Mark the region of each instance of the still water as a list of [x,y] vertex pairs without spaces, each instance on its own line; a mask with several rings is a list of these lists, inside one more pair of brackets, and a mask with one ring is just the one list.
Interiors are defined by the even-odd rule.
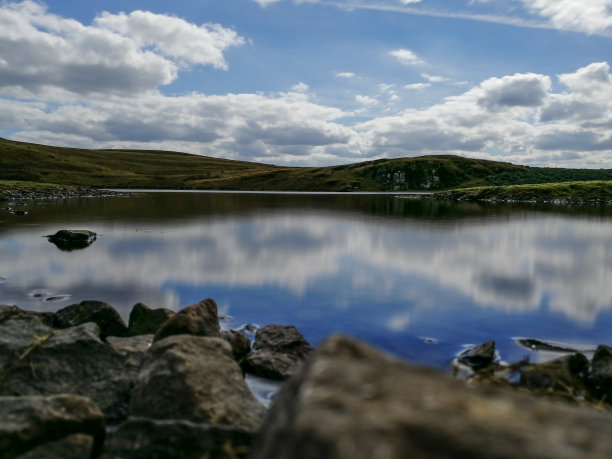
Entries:
[[[52,311],[85,299],[104,300],[117,308],[126,320],[135,302],[176,310],[210,296],[217,301],[226,327],[235,329],[245,324],[294,324],[313,345],[332,333],[354,335],[405,359],[443,368],[467,345],[494,339],[503,360],[514,361],[527,356],[536,361],[551,357],[534,353],[514,342],[517,337],[536,338],[588,349],[602,343],[612,344],[612,212],[611,208],[542,208],[476,204],[441,203],[387,195],[335,195],[210,193],[143,193],[124,197],[42,201],[19,207],[29,213],[19,216],[0,209],[0,304],[14,304],[29,310]],[[90,247],[70,252],[60,250],[44,237],[62,228],[94,230],[100,236]]]

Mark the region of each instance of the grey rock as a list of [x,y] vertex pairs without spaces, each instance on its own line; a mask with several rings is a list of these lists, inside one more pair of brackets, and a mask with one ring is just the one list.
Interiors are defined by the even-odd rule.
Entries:
[[467,349],[461,353],[458,359],[459,362],[477,371],[487,367],[493,363],[495,359],[495,341],[490,340],[478,345]]
[[257,330],[252,354],[243,362],[243,369],[248,372],[266,378],[280,380],[286,379],[294,374],[313,349],[296,327],[271,324]]
[[110,347],[123,357],[124,361],[125,369],[132,375],[134,380],[135,380],[148,350],[152,344],[153,338],[152,334],[142,335],[132,337],[107,337],[106,341]]
[[577,353],[570,355],[564,356],[545,363],[530,365],[522,365],[519,371],[520,375],[519,385],[533,390],[554,391],[561,393],[568,392],[568,396],[582,388],[582,381],[587,375],[589,371],[589,361],[583,354]]
[[110,305],[104,302],[98,301],[87,300],[77,304],[73,304],[59,310],[55,313],[55,326],[59,328],[66,328],[75,326],[90,322],[96,323],[99,327],[103,338],[110,336],[129,336],[128,330],[123,320],[117,311]]
[[28,320],[34,317],[38,318],[43,324],[47,326],[52,327],[54,322],[54,314],[50,312],[41,312],[27,311],[23,310],[16,306],[12,306],[0,305],[0,323],[1,323],[7,320],[19,319]]
[[266,409],[258,402],[245,383],[240,369],[233,357],[230,345],[222,339],[183,335],[175,335],[156,342],[150,349],[143,364],[135,387],[132,392],[129,410],[130,416],[164,419],[183,419],[220,425],[226,425],[248,430],[252,430],[258,427]]
[[586,384],[591,395],[597,399],[606,401],[608,404],[612,404],[612,348],[605,345],[600,345],[596,350],[591,363],[591,373],[588,378]]
[[232,349],[233,354],[235,359],[239,362],[245,359],[251,351],[251,343],[248,337],[238,331],[225,329],[220,331],[220,337],[229,343]]
[[[89,444],[90,448],[86,456],[99,453],[105,437],[105,429],[104,416],[96,404],[91,400],[87,398],[69,394],[63,394],[47,397],[0,397],[0,459],[11,458],[29,451],[38,446],[59,440],[76,433],[86,434],[94,440]],[[37,457],[52,457],[45,454]]]
[[141,418],[132,418],[123,423],[108,436],[102,459],[172,459],[176,458],[191,459],[198,459],[245,458],[250,451],[254,434],[237,428],[198,423],[182,420],[161,420]]
[[138,372],[138,368],[126,364],[126,357],[101,340],[98,326],[91,322],[63,330],[54,330],[45,326],[38,320],[9,320],[0,324],[0,362],[3,370],[0,380],[0,387],[5,395],[48,395],[66,393],[71,393],[89,397],[95,401],[105,414],[109,422],[116,422],[125,418],[130,391]]
[[174,335],[185,334],[198,336],[219,337],[220,327],[217,306],[214,300],[210,299],[206,299],[198,303],[184,308],[168,319],[158,330],[155,335],[154,342],[166,337]]
[[49,442],[36,447],[23,454],[19,455],[16,459],[81,459],[94,457],[94,437],[84,434],[72,434],[60,440]]
[[488,386],[471,387],[460,381],[430,369],[410,365],[382,353],[358,341],[344,337],[332,337],[323,343],[294,377],[283,385],[263,424],[250,459],[289,458],[334,458],[371,459],[483,457],[492,458],[612,458],[612,444],[609,433],[612,428],[612,417],[606,412],[536,398],[530,395]]
[[149,334],[155,334],[162,324],[175,314],[173,311],[164,308],[152,309],[141,303],[137,303],[132,309],[129,316],[128,325],[129,333],[133,336]]

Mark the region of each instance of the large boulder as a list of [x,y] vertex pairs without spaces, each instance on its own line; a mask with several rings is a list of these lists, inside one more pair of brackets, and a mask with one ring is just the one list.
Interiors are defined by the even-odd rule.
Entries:
[[268,379],[283,380],[294,374],[313,349],[296,327],[272,324],[257,330],[252,354],[247,357],[242,366],[245,371]]
[[91,245],[96,240],[97,234],[89,230],[67,230],[63,229],[56,232],[55,234],[47,236],[48,240],[57,246],[61,251],[70,251],[83,249]]
[[[28,397],[0,397],[0,459],[12,458],[25,453],[31,457],[34,452],[30,450],[36,449],[42,453],[37,457],[60,457],[49,455],[49,449],[57,442],[66,443],[65,437],[71,437],[75,434],[85,434],[85,438],[80,438],[78,443],[88,448],[85,455],[80,457],[88,457],[99,453],[105,437],[105,427],[104,416],[96,404],[88,398],[67,394],[45,397],[38,396]],[[73,437],[70,441],[74,442],[78,440]]]
[[158,330],[155,335],[154,342],[169,336],[183,334],[199,336],[215,337],[219,337],[220,328],[218,314],[218,309],[214,300],[210,299],[206,299],[198,303],[184,308],[167,320]]
[[23,310],[16,306],[0,305],[0,323],[1,323],[7,320],[14,320],[19,319],[28,320],[32,319],[35,320],[39,320],[46,326],[52,327],[54,322],[54,313],[50,312],[39,312]]
[[220,338],[211,338],[186,335],[175,335],[156,342],[150,349],[143,364],[135,387],[132,392],[129,411],[130,416],[160,419],[181,419],[252,430],[258,427],[265,411],[264,407],[258,402],[245,383],[240,368],[234,359],[230,345]]
[[181,420],[163,420],[140,418],[134,418],[128,420],[111,433],[106,442],[102,459],[172,459],[176,458],[189,459],[226,459],[231,458],[235,459],[247,457],[252,445],[254,433],[231,427],[197,423]]
[[94,322],[99,326],[102,337],[113,336],[129,336],[128,330],[123,320],[117,311],[110,305],[101,301],[86,300],[80,303],[67,306],[59,310],[55,314],[55,320],[54,325],[58,328],[69,328],[89,322]]
[[95,323],[90,322],[63,330],[55,330],[45,326],[36,316],[25,320],[10,320],[0,323],[0,362],[2,369],[0,388],[3,395],[47,395],[69,393],[90,397],[98,404],[110,422],[116,422],[125,418],[130,391],[137,375],[139,364],[126,365],[127,357],[101,340],[99,327]]
[[289,381],[282,387],[265,420],[251,458],[261,459],[290,457],[296,459],[309,458],[396,459],[409,457],[422,458],[482,457],[495,458],[612,458],[612,444],[609,433],[612,428],[612,417],[609,413],[535,398],[530,395],[488,386],[471,387],[460,381],[430,369],[410,365],[382,353],[358,341],[344,337],[332,337],[326,341]]
[[142,303],[137,303],[132,309],[129,316],[128,324],[129,334],[133,336],[151,334],[155,334],[162,324],[175,314],[173,311],[164,308],[152,309]]

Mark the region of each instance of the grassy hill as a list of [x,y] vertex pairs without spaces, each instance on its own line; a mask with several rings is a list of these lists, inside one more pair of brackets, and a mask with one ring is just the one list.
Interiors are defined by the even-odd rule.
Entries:
[[174,152],[133,150],[91,150],[56,147],[11,141],[0,138],[0,181],[24,181],[72,186],[119,188],[197,189],[306,191],[379,191],[436,190],[504,184],[557,182],[575,180],[612,180],[612,170],[585,170],[533,168],[500,162],[464,158],[456,156],[426,156],[414,158],[386,159],[329,167],[283,167],[265,164],[228,160]]

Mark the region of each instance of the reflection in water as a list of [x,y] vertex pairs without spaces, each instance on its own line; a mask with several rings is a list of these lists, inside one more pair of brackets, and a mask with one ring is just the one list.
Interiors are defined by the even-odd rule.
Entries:
[[[191,194],[149,194],[138,197],[61,201],[34,206],[22,224],[0,222],[0,277],[0,303],[16,304],[28,309],[53,310],[88,298],[111,302],[126,318],[135,302],[176,309],[209,296],[216,299],[224,314],[233,316],[232,327],[247,323],[294,323],[315,343],[331,332],[355,334],[408,358],[443,365],[462,344],[496,339],[506,353],[521,357],[526,353],[511,338],[525,336],[565,342],[586,343],[604,342],[612,319],[612,219],[595,208],[591,214],[574,215],[494,206],[445,204],[387,196]],[[98,241],[85,251],[60,252],[40,237],[63,227],[86,227],[98,233]],[[36,291],[44,292],[46,302],[27,294]]]

